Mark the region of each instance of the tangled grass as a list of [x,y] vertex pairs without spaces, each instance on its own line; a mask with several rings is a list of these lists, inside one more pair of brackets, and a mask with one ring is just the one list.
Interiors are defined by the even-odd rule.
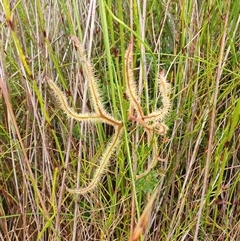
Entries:
[[[240,7],[237,0],[219,1],[124,1],[59,1],[53,2],[39,1],[13,1],[3,0],[0,6],[0,47],[0,194],[0,240],[119,240],[195,240],[236,240],[240,236],[239,193],[240,184],[239,158],[239,122],[240,116],[239,81],[240,77],[239,54],[239,37]],[[74,47],[68,37],[73,35],[78,37],[85,52],[85,64],[91,59],[91,75],[95,78],[93,83],[82,61],[83,54],[79,57],[79,46]],[[96,121],[78,121],[65,115],[56,90],[64,98],[62,103],[72,107],[64,112],[80,113],[78,117],[96,117]],[[163,92],[166,75],[171,84],[171,92]],[[74,189],[85,191],[83,196]],[[134,40],[127,49],[130,40],[134,35]],[[96,88],[101,94],[93,94]],[[56,89],[54,96],[52,89],[55,85]]]

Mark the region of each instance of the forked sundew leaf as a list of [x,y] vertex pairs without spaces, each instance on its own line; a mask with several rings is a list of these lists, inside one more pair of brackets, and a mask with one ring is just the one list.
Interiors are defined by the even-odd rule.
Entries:
[[[101,91],[98,86],[96,76],[95,78],[93,67],[91,63],[86,57],[80,42],[76,37],[72,35],[71,39],[76,47],[81,59],[83,68],[84,76],[89,82],[90,94],[93,105],[93,111],[89,113],[76,113],[73,108],[70,107],[68,103],[65,95],[51,79],[47,77],[45,78],[52,90],[61,108],[67,116],[78,121],[85,121],[94,123],[98,122],[107,124],[113,126],[115,132],[104,150],[100,159],[98,168],[95,171],[92,180],[84,187],[76,190],[67,188],[70,193],[84,194],[91,191],[96,187],[108,164],[111,156],[119,143],[123,130],[123,122],[116,119],[110,114],[107,111],[104,106],[101,96]],[[162,101],[163,105],[161,109],[155,111],[145,116],[140,102],[140,98],[137,93],[137,89],[133,73],[133,42],[131,41],[125,55],[126,69],[125,68],[126,76],[126,92],[130,102],[130,109],[132,108],[136,111],[136,116],[130,116],[130,120],[138,122],[140,124],[147,134],[148,141],[148,145],[152,145],[152,162],[144,172],[140,174],[137,178],[142,178],[148,175],[152,169],[160,159],[158,156],[158,147],[156,135],[165,135],[168,128],[164,123],[160,122],[164,120],[169,111],[171,105],[169,97],[170,93],[170,87],[166,80],[166,77],[162,71],[159,75],[159,90],[162,97]]]
[[67,99],[65,95],[51,79],[47,77],[45,78],[54,93],[59,103],[61,108],[67,116],[78,121],[99,122],[104,123],[110,125],[114,127],[115,132],[111,140],[110,140],[99,161],[99,166],[95,171],[92,179],[89,184],[82,188],[78,189],[72,189],[66,188],[70,193],[83,194],[87,193],[94,189],[97,185],[107,166],[110,158],[116,148],[122,134],[123,124],[121,121],[117,120],[106,111],[100,97],[101,95],[97,85],[96,80],[93,73],[93,69],[91,64],[86,58],[83,50],[79,41],[75,36],[70,36],[76,46],[79,52],[82,62],[85,77],[88,79],[90,87],[90,93],[92,97],[94,112],[87,113],[81,114],[75,112],[68,104]]

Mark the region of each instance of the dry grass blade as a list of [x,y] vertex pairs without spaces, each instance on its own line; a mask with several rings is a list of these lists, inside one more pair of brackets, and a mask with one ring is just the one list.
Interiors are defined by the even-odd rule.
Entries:
[[139,240],[139,239],[141,235],[146,229],[148,225],[150,216],[151,214],[152,208],[154,201],[155,200],[158,193],[158,188],[157,188],[154,193],[153,193],[144,210],[140,218],[129,239],[129,241],[135,241]]
[[22,139],[17,123],[16,118],[13,111],[11,103],[9,97],[7,89],[2,79],[0,79],[0,89],[2,90],[3,96],[5,100],[8,110],[10,114],[12,123],[15,129],[18,140],[20,145],[22,149],[22,153],[25,163],[27,169],[29,173],[30,178],[34,187],[42,209],[46,217],[49,218],[49,214],[46,207],[39,190],[37,187],[35,178],[31,168],[25,147],[23,143]]

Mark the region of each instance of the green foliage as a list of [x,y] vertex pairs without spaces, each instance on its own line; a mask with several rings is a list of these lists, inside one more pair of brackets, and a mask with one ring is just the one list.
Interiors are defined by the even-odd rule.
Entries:
[[[136,183],[136,190],[137,192],[141,192],[145,193],[152,192],[154,188],[158,182],[159,180],[159,176],[157,171],[153,170],[154,171],[150,171],[147,175],[142,178],[137,180]],[[161,176],[160,178],[162,178]]]

